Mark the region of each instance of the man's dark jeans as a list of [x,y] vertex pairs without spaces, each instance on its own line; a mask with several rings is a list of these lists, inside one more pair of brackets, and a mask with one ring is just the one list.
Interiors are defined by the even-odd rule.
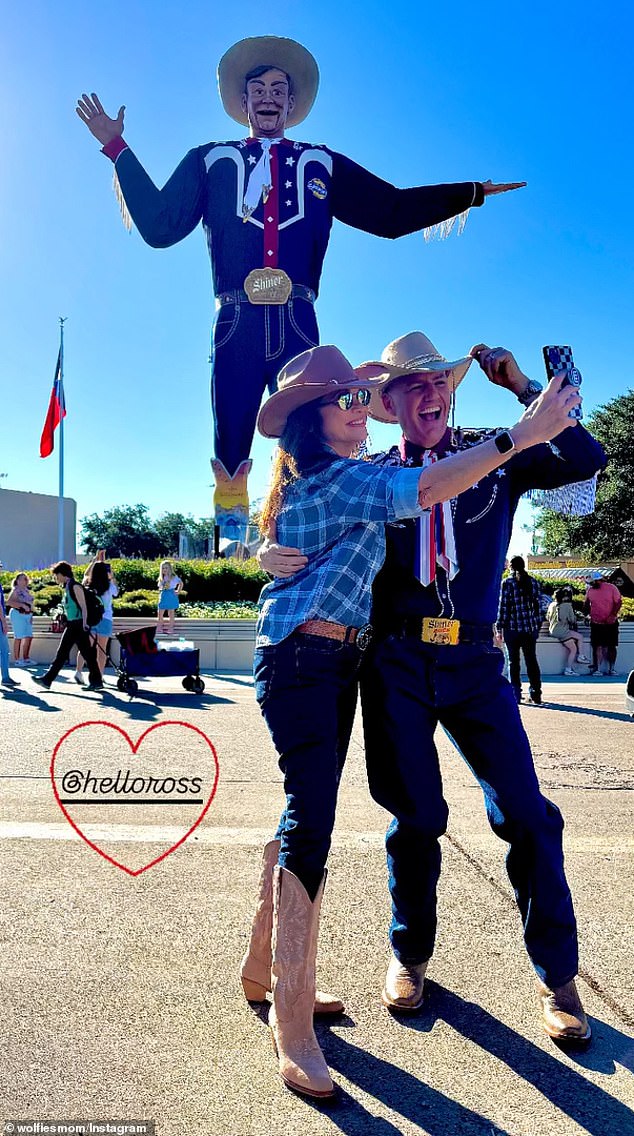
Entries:
[[254,672],[256,697],[278,753],[280,767],[283,773],[286,804],[277,834],[281,842],[279,863],[297,876],[313,899],[321,883],[331,842],[339,783],[345,760],[357,702],[357,676],[362,655],[356,646],[319,636],[295,633],[277,645],[255,649]]
[[485,645],[432,646],[408,637],[390,637],[370,648],[362,671],[361,686],[367,764],[371,796],[395,817],[388,829],[386,845],[393,916],[390,935],[396,958],[409,965],[430,959],[436,934],[436,891],[441,861],[439,838],[446,830],[448,816],[434,736],[437,725],[442,724],[480,784],[490,825],[497,836],[508,843],[507,870],[521,914],[526,948],[538,974],[549,986],[563,985],[578,972],[576,924],[563,864],[561,813],[540,792],[529,746],[512,689],[502,676],[503,652]]
[[536,654],[537,637],[527,633],[520,633],[504,629],[504,637],[509,655],[509,663],[510,681],[517,700],[521,699],[521,682],[520,651],[523,652],[529,683],[529,695],[537,700],[541,700],[541,674]]

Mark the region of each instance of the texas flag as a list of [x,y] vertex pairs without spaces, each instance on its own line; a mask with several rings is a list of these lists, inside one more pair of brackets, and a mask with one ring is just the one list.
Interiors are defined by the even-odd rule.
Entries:
[[61,367],[61,348],[59,349],[54,380],[47,413],[40,441],[40,456],[44,458],[49,456],[54,450],[54,432],[61,420],[66,414]]

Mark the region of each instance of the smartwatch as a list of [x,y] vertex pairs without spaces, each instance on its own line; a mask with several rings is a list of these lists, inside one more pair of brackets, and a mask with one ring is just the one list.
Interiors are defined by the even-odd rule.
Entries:
[[508,430],[502,430],[492,439],[499,453],[505,455],[515,449],[515,443],[512,436]]

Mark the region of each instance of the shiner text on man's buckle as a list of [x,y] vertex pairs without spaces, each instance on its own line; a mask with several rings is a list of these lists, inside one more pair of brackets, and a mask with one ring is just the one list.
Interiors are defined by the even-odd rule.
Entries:
[[254,304],[270,304],[281,305],[287,302],[292,290],[292,282],[287,273],[280,269],[266,268],[259,268],[251,271],[244,281],[244,289],[250,302]]
[[459,643],[460,621],[452,619],[434,618],[427,617],[423,619],[421,638],[423,642],[439,645],[456,645]]

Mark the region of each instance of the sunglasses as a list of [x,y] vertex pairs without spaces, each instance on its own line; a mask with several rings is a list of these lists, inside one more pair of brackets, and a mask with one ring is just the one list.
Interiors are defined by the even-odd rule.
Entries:
[[336,405],[341,409],[348,412],[353,407],[355,400],[361,407],[367,407],[371,399],[371,393],[369,389],[362,388],[355,391],[347,391],[341,394],[340,396],[322,401],[321,406]]

